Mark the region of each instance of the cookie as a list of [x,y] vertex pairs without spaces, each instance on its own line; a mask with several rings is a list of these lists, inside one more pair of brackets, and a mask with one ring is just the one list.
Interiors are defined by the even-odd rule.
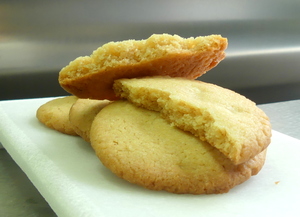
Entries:
[[264,151],[248,161],[242,164],[236,165],[218,150],[206,142],[202,141],[190,133],[179,129],[162,118],[159,112],[152,111],[138,107],[128,102],[120,100],[112,103],[101,110],[95,118],[92,125],[91,132],[91,144],[97,155],[103,164],[118,176],[132,183],[137,184],[151,190],[164,190],[169,192],[181,194],[185,193],[198,194],[225,193],[235,186],[242,183],[254,175],[258,173],[264,164],[266,151]]
[[195,79],[217,65],[226,56],[224,51],[227,47],[227,39],[217,35],[193,38],[183,38],[177,35],[159,34],[155,34],[145,40],[129,40],[118,42],[112,42],[105,44],[97,49],[89,56],[79,57],[61,70],[59,74],[59,83],[66,91],[81,98],[117,100],[117,97],[112,89],[113,81],[120,78],[128,78],[159,75],[166,75],[174,77],[186,77],[190,79]]
[[69,115],[69,119],[72,126],[72,127],[77,134],[82,137],[85,141],[90,142],[90,128],[95,116],[97,115],[99,111],[111,102],[107,100],[100,100],[82,99],[78,99],[73,105],[70,110]]
[[56,130],[65,134],[73,135],[77,135],[72,126],[69,120],[69,112],[72,106],[76,101],[78,97],[72,96],[65,96],[67,97],[57,98],[52,100],[40,106],[37,111],[36,114],[37,119],[42,123],[48,127],[52,129]]
[[207,142],[219,150],[236,164],[245,162],[257,155],[269,145],[271,136],[271,127],[269,119],[265,113],[256,106],[254,102],[235,92],[216,85],[195,80],[190,80],[182,78],[158,77],[147,77],[149,78],[131,79],[121,79],[116,81],[114,87],[116,94],[121,97],[126,99],[135,104],[150,110],[159,111],[164,118],[182,130],[190,132],[202,140]]

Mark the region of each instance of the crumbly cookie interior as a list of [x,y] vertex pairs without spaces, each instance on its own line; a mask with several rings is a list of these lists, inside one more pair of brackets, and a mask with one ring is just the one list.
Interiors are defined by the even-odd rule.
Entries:
[[[161,58],[168,54],[185,54],[183,53],[191,54],[196,52],[200,52],[214,50],[224,50],[227,45],[227,40],[218,35],[203,36],[197,37],[183,38],[177,35],[161,34],[155,34],[145,40],[129,40],[117,42],[110,42],[100,47],[93,52],[91,56],[78,57],[62,70],[61,80],[68,78],[74,78],[82,76],[88,73],[97,73],[100,69],[103,70],[118,66],[130,65]],[[220,43],[220,41],[224,41],[224,43]]]
[[207,142],[218,149],[236,164],[243,163],[256,155],[266,148],[270,142],[271,129],[268,117],[253,102],[242,96],[230,90],[211,84],[199,81],[193,81],[181,78],[157,77],[147,77],[149,78],[129,79],[121,79],[116,81],[114,87],[115,91],[120,97],[125,98],[138,106],[151,110],[160,112],[164,118],[168,120],[173,124],[183,130],[190,132],[202,140]]

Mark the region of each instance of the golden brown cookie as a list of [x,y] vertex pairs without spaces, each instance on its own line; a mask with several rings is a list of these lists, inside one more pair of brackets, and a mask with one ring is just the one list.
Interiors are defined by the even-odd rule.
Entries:
[[91,56],[79,57],[61,70],[59,76],[59,83],[66,91],[81,98],[104,99],[115,100],[116,97],[112,89],[113,81],[120,78],[128,78],[159,75],[168,75],[174,77],[186,77],[191,79],[195,79],[217,65],[225,56],[224,50],[227,48],[227,39],[217,35],[193,38],[182,38],[176,35],[160,34],[155,34],[145,40],[130,40],[118,42],[111,42],[104,45],[93,52]]
[[190,80],[182,78],[158,77],[148,77],[150,78],[130,79],[121,79],[116,81],[114,87],[117,95],[127,99],[131,102],[147,109],[161,112],[162,116],[170,122],[182,130],[190,132],[202,140],[207,142],[218,149],[236,164],[245,162],[257,155],[269,145],[271,136],[271,127],[269,119],[263,111],[256,106],[254,102],[237,93],[219,86],[195,80]]
[[70,110],[69,117],[70,122],[75,132],[85,140],[85,141],[90,142],[90,128],[95,116],[97,115],[100,110],[110,103],[111,103],[111,101],[105,100],[100,100],[82,99],[78,99],[73,105]]
[[239,165],[235,165],[217,149],[207,143],[200,140],[192,134],[181,130],[168,123],[158,112],[152,111],[137,107],[127,101],[116,101],[107,106],[98,113],[92,125],[91,132],[91,144],[102,163],[114,173],[118,176],[128,181],[145,187],[154,190],[164,190],[175,193],[205,194],[218,193],[225,193],[235,186],[242,183],[259,172],[264,163],[266,151],[264,151],[248,161]]
[[68,97],[57,98],[50,101],[44,104],[39,107],[36,113],[36,116],[40,122],[44,124],[48,127],[50,128],[66,134],[73,135],[77,135],[72,126],[69,120],[69,113],[70,109],[74,103],[75,103],[78,98],[74,96],[66,96]]

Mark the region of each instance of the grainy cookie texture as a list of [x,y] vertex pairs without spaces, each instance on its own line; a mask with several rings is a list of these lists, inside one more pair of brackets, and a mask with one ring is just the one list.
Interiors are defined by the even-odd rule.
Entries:
[[125,79],[120,79],[115,82],[114,88],[117,95],[128,100],[136,105],[151,110],[160,112],[164,118],[182,130],[190,132],[202,140],[207,142],[218,149],[236,164],[245,162],[257,155],[269,145],[271,136],[271,127],[268,116],[251,101],[243,96],[232,91],[219,86],[195,80],[190,80],[182,78],[158,77],[147,77],[149,78]]
[[59,83],[68,92],[81,98],[106,99],[113,100],[118,99],[112,89],[113,81],[120,78],[129,78],[159,75],[168,75],[174,77],[184,77],[194,79],[200,76],[218,64],[226,56],[224,51],[227,47],[227,39],[219,35],[215,35],[193,38],[183,38],[177,35],[161,34],[155,34],[145,40],[130,40],[118,42],[111,42],[104,45],[93,52],[91,56],[79,57],[61,70],[59,76]]
[[107,105],[112,102],[108,100],[100,100],[82,99],[78,99],[73,105],[70,110],[69,115],[69,119],[72,126],[75,132],[85,140],[85,141],[90,142],[90,129],[95,116]]
[[217,149],[207,143],[200,140],[196,137],[175,127],[170,124],[157,112],[148,110],[138,107],[126,101],[116,101],[107,106],[98,113],[92,125],[91,132],[91,143],[97,155],[104,165],[117,175],[128,181],[145,187],[154,190],[165,190],[174,193],[208,194],[213,193],[222,193],[227,192],[235,186],[247,180],[253,175],[257,174],[262,167],[264,163],[266,151],[262,152],[253,158],[246,162],[238,165],[234,164]]
[[48,127],[50,128],[66,134],[73,135],[77,135],[77,134],[74,130],[69,120],[69,112],[72,106],[77,100],[78,98],[74,96],[66,96],[68,97],[63,97],[54,99],[44,104],[39,107],[36,113],[36,115],[39,121],[44,124]]

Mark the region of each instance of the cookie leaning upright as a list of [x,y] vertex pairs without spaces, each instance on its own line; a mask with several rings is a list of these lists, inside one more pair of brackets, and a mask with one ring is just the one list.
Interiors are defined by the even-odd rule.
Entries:
[[85,141],[90,142],[90,129],[93,121],[96,115],[106,106],[112,102],[108,100],[100,100],[82,99],[78,99],[73,105],[70,110],[69,115],[69,119],[70,123],[72,126],[74,131],[85,140]]
[[115,81],[114,88],[117,95],[128,100],[134,104],[150,110],[159,111],[163,117],[182,130],[190,132],[202,140],[207,142],[219,150],[236,164],[245,162],[257,155],[269,145],[271,136],[271,127],[269,119],[263,111],[256,106],[254,102],[235,92],[216,85],[195,80],[190,80],[182,78],[158,77],[147,77],[149,78],[123,79]]
[[91,56],[79,57],[61,70],[59,76],[59,83],[65,90],[80,98],[103,99],[113,100],[117,99],[112,87],[114,80],[121,78],[130,78],[148,76],[167,75],[173,77],[185,77],[191,79],[195,79],[217,65],[225,56],[224,50],[227,48],[227,39],[217,35],[193,38],[183,38],[177,35],[159,34],[155,34],[145,40],[130,40],[118,42],[111,42],[104,45],[93,52]]
[[69,120],[69,113],[72,106],[77,100],[78,98],[74,96],[65,96],[67,97],[56,98],[47,102],[39,107],[36,113],[36,116],[39,121],[48,127],[55,130],[65,134],[73,135],[77,135],[77,134],[74,130],[72,125]]

